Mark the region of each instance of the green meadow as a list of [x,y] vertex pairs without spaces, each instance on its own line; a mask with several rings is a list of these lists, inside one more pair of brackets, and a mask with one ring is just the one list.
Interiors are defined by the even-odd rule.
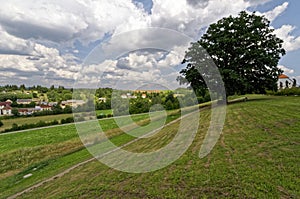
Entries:
[[[79,163],[90,159],[90,161],[78,166],[61,176],[51,180],[34,189],[19,196],[21,198],[296,198],[300,197],[300,114],[299,97],[282,97],[249,95],[247,101],[228,104],[226,119],[222,134],[214,148],[209,155],[201,159],[199,157],[199,150],[209,126],[211,112],[209,108],[200,110],[200,124],[197,135],[189,148],[180,158],[170,165],[162,169],[148,173],[136,174],[121,172],[108,167],[96,160],[91,160],[92,157],[82,144],[76,131],[75,125],[61,126],[21,133],[0,135],[0,197],[5,198],[52,177]],[[124,147],[127,151],[142,152],[147,152],[159,149],[172,141],[178,130],[179,122],[175,122],[165,127],[152,137],[141,139]],[[120,146],[129,142],[135,138],[122,132],[112,118],[98,121],[112,142]],[[134,116],[134,121],[141,126],[147,126],[150,122],[148,114]],[[167,123],[179,117],[179,113],[174,111],[167,116]],[[29,178],[24,178],[27,174],[33,174]]]

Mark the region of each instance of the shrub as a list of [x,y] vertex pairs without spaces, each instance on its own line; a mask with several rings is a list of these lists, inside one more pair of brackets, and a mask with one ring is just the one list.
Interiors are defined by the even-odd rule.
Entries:
[[63,119],[61,120],[61,124],[72,123],[74,122],[74,118],[73,117],[69,117],[65,119]]
[[298,87],[294,87],[292,88],[287,88],[280,90],[279,91],[274,93],[274,95],[281,96],[289,96],[300,95],[300,88]]
[[56,125],[60,123],[56,120],[54,120],[49,124],[54,125]]

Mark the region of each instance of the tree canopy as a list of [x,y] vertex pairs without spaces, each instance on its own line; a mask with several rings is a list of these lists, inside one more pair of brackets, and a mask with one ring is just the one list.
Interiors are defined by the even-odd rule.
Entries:
[[[207,67],[206,60],[211,59],[218,68],[224,82],[227,95],[253,93],[263,93],[267,90],[276,90],[278,77],[283,71],[277,67],[280,58],[286,53],[282,46],[283,41],[274,34],[274,30],[270,26],[270,22],[263,16],[259,16],[254,13],[249,14],[243,10],[237,17],[230,16],[222,19],[215,23],[210,25],[206,33],[202,36],[200,40],[192,44],[186,53],[183,63],[187,63],[186,68],[180,71],[181,76],[177,79],[182,83],[189,83],[193,89],[203,94],[203,90],[207,88],[203,78],[204,73],[199,73],[199,68]],[[210,57],[204,55],[208,53]],[[205,48],[207,53],[203,52]]]

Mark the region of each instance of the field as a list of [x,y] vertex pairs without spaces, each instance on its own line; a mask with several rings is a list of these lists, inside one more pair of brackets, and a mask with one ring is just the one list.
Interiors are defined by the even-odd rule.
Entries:
[[51,115],[45,116],[31,117],[27,117],[15,118],[11,119],[1,120],[2,121],[4,125],[1,128],[0,126],[0,131],[11,128],[13,123],[15,123],[19,125],[35,123],[40,122],[38,121],[50,122],[54,120],[60,121],[61,119],[65,119],[74,115],[72,114],[60,114],[58,115]]
[[[275,198],[300,198],[300,114],[299,97],[248,96],[249,101],[230,104],[227,108],[227,116],[222,135],[212,152],[206,158],[199,159],[199,151],[209,124],[210,109],[201,110],[200,127],[193,143],[184,155],[168,167],[152,172],[140,174],[125,173],[110,168],[96,160],[92,160],[75,168],[64,175],[41,185],[41,186],[21,195],[22,198],[158,198]],[[87,160],[92,157],[82,145],[79,139],[74,125],[70,125],[40,130],[30,131],[25,133],[0,135],[0,177],[0,197],[5,198],[64,171],[77,163]],[[178,122],[164,128],[156,135],[146,139],[142,139],[125,147],[128,151],[147,152],[160,148],[170,142],[178,130]],[[121,145],[133,139],[120,131],[112,119],[102,120],[104,129],[114,143]],[[140,115],[133,119],[141,125],[147,125],[149,121],[148,115]],[[179,114],[173,113],[168,117],[168,122],[177,118]],[[28,174],[34,174],[30,177],[23,178]]]
[[[45,116],[29,117],[25,117],[9,119],[1,120],[3,122],[3,126],[0,127],[0,132],[6,129],[8,129],[12,127],[13,123],[15,123],[19,125],[27,124],[36,123],[40,121],[48,122],[52,122],[54,120],[60,121],[60,120],[68,118],[73,116],[73,114],[61,114],[57,115],[49,115]],[[103,114],[104,115],[112,114],[112,110],[96,110],[96,114],[99,115]]]
[[109,110],[96,110],[96,114],[99,115],[103,114],[104,115],[112,114],[112,110],[111,109]]
[[[54,120],[60,121],[60,120],[68,118],[73,116],[73,114],[60,114],[58,115],[49,115],[45,116],[29,117],[24,117],[11,119],[0,120],[3,122],[3,126],[0,127],[0,132],[6,129],[7,129],[11,128],[13,123],[15,123],[19,125],[27,124],[36,123],[39,121],[50,122]],[[98,115],[103,114],[105,115],[112,114],[112,110],[96,110],[96,114]],[[0,118],[1,119],[1,116]]]

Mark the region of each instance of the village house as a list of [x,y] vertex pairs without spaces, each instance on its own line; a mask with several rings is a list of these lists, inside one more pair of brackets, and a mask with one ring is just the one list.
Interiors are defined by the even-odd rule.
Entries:
[[31,110],[30,110],[27,108],[22,108],[18,109],[19,116],[20,115],[28,115],[32,114]]
[[135,90],[135,93],[146,93],[150,94],[155,93],[160,93],[163,91],[161,90]]
[[13,101],[9,99],[4,102],[6,102],[12,104],[13,102]]
[[52,109],[52,107],[47,105],[41,105],[39,106],[35,106],[35,108],[19,108],[18,111],[20,115],[32,115],[34,113],[44,111],[51,111]]
[[123,99],[127,99],[127,95],[126,94],[122,94],[121,97]]
[[86,103],[82,100],[68,100],[66,101],[62,101],[60,106],[64,109],[66,106],[70,106],[74,108],[78,108],[76,107],[81,106]]
[[18,104],[28,105],[29,104],[32,102],[32,99],[17,99],[16,103],[17,101],[17,105]]
[[18,111],[20,115],[32,115],[33,113],[42,111],[42,108],[39,106],[35,106],[35,108],[19,108]]
[[130,94],[132,93],[128,93],[126,94],[122,94],[121,97],[123,99],[136,99],[137,97],[137,96]]
[[51,111],[52,110],[52,106],[46,105],[40,105],[41,111]]
[[106,103],[106,98],[102,97],[97,99],[101,102],[102,102]]
[[278,80],[277,85],[279,90],[282,89],[287,88],[291,88],[293,86],[293,82],[287,75],[283,74],[281,74],[278,78]]
[[0,116],[7,116],[12,115],[12,109],[10,105],[11,105],[11,102],[0,102]]
[[[48,106],[53,107],[53,106],[57,106],[58,102],[50,102],[49,101]],[[46,103],[45,105],[47,105]]]

